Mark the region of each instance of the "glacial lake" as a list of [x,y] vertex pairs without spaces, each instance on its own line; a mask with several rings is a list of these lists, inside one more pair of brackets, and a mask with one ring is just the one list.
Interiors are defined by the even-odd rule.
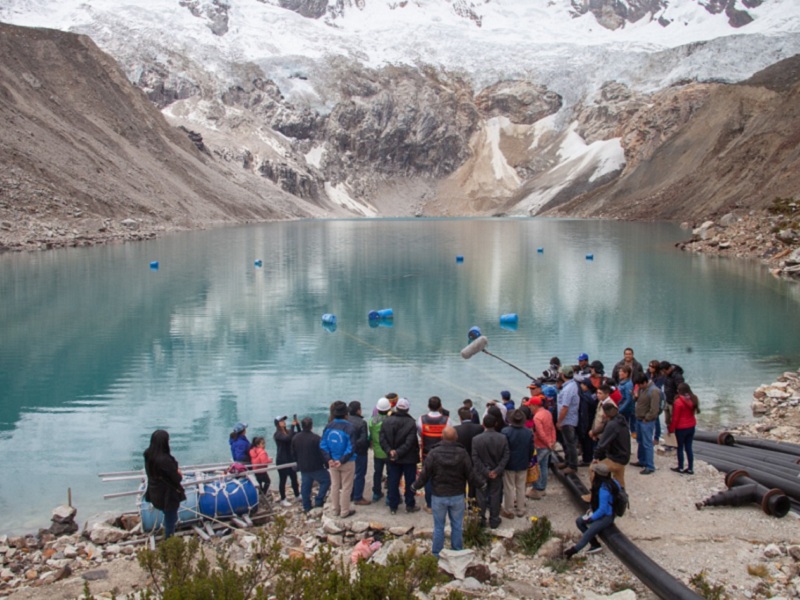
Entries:
[[[275,415],[312,416],[319,431],[332,400],[361,400],[367,414],[381,396],[392,390],[410,399],[412,415],[419,416],[431,395],[438,395],[452,411],[468,396],[481,406],[507,388],[516,401],[526,392],[528,377],[487,354],[461,359],[469,328],[477,325],[489,339],[488,350],[533,375],[540,374],[554,354],[572,363],[582,351],[604,362],[608,372],[629,345],[643,364],[654,357],[681,365],[700,399],[705,427],[749,420],[752,391],[800,365],[800,286],[773,278],[761,264],[697,256],[673,248],[689,234],[673,225],[574,220],[502,219],[392,219],[284,222],[172,235],[145,243],[0,256],[0,480],[0,533],[24,533],[48,526],[52,507],[65,503],[70,488],[80,523],[96,512],[134,510],[134,497],[103,501],[103,495],[135,488],[135,483],[101,483],[97,473],[139,469],[152,430],[168,429],[174,454],[183,465],[229,460],[228,434],[237,420],[249,423],[248,436],[265,435],[272,455]],[[392,308],[394,320],[369,324],[369,311]],[[517,329],[501,327],[499,317],[517,313]],[[322,327],[322,314],[336,314],[336,331]]]

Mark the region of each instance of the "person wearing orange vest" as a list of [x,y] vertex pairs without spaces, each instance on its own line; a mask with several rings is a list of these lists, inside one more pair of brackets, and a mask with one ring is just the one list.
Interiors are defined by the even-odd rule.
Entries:
[[[421,442],[421,458],[423,462],[431,450],[441,442],[443,430],[450,424],[449,417],[442,412],[442,406],[441,399],[437,396],[431,396],[428,403],[429,413],[419,416],[417,423],[417,427]],[[425,511],[431,514],[431,499],[432,491],[430,481],[425,485]]]

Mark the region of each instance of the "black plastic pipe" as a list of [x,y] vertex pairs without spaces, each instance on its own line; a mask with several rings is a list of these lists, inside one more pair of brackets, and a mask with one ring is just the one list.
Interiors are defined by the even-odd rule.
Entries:
[[800,457],[800,445],[786,442],[778,442],[770,440],[765,440],[753,438],[737,438],[735,442],[741,445],[773,451]]
[[738,463],[741,468],[750,467],[772,473],[790,480],[796,480],[800,483],[800,466],[788,464],[779,464],[763,461],[758,457],[741,453],[734,448],[717,446],[706,444],[699,444],[694,447],[696,456],[704,455],[715,456],[734,463]]
[[[697,594],[651,559],[644,553],[613,524],[598,535],[619,559],[640,581],[660,598],[664,600],[699,600],[703,598]],[[556,475],[572,493],[574,499],[580,502],[584,509],[587,504],[579,498],[589,493],[576,474],[565,475],[555,469]]]
[[753,503],[758,504],[765,514],[779,518],[786,516],[791,508],[791,500],[779,489],[768,489],[750,478],[745,470],[729,473],[726,477],[726,483],[729,489],[718,493],[696,504],[698,510],[705,506],[741,506]]
[[695,454],[699,459],[703,456],[715,456],[735,464],[741,469],[757,469],[780,477],[784,477],[789,481],[794,481],[800,484],[800,470],[797,466],[785,465],[778,465],[765,462],[753,457],[744,455],[731,448],[727,448],[719,446],[713,446],[709,444],[695,446]]
[[[751,467],[747,469],[750,478],[769,488],[778,488],[784,491],[786,495],[790,496],[796,500],[800,500],[800,484],[789,480],[773,473],[768,473],[762,470]],[[697,457],[712,465],[719,470],[729,472],[740,470],[744,465],[721,458],[717,456],[708,455]]]
[[695,431],[694,440],[716,444],[729,446],[733,445],[735,441],[734,436],[728,432],[723,431],[723,432],[716,433],[704,431]]
[[731,448],[735,449],[739,452],[775,463],[776,464],[785,464],[797,466],[800,466],[800,458],[794,455],[768,450],[735,444]]

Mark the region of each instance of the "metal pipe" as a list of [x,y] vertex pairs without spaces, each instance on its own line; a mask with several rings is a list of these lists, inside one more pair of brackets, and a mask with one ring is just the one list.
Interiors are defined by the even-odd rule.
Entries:
[[[701,597],[647,556],[628,538],[614,524],[599,534],[605,543],[626,567],[631,570],[639,580],[660,598],[664,600],[700,600]],[[575,474],[567,475],[555,470],[556,475],[572,493],[573,499],[579,501],[584,509],[587,503],[580,500],[580,496],[590,493]]]

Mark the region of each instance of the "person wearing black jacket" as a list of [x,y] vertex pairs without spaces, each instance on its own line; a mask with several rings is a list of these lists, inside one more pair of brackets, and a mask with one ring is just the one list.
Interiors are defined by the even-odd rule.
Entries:
[[671,421],[673,405],[677,394],[677,388],[681,383],[685,383],[684,372],[683,368],[678,365],[672,364],[666,361],[660,363],[661,371],[664,375],[664,384],[663,389],[665,398],[664,417],[667,429]]
[[434,525],[432,552],[437,558],[444,546],[444,536],[445,522],[449,515],[451,530],[451,549],[456,550],[463,550],[463,523],[465,508],[465,489],[472,472],[472,463],[466,451],[457,441],[457,433],[453,427],[447,426],[442,433],[441,442],[431,449],[423,463],[422,469],[413,486],[417,490],[422,489],[430,481],[432,490],[431,503]]
[[384,421],[380,431],[380,445],[388,457],[388,475],[387,492],[391,514],[396,514],[400,502],[399,485],[401,477],[405,480],[405,491],[404,496],[407,513],[415,512],[420,510],[415,501],[415,493],[412,487],[416,476],[416,468],[420,455],[420,448],[417,436],[417,427],[416,420],[409,415],[410,403],[406,398],[400,398],[396,404],[394,413]]
[[[625,466],[630,462],[631,446],[631,439],[627,419],[619,413],[617,405],[608,397],[602,404],[602,409],[607,422],[599,439],[594,452],[594,462],[602,462],[607,465],[613,478],[617,480],[621,487],[625,489]],[[590,476],[594,473],[590,470]]]
[[151,436],[150,445],[144,452],[145,470],[147,478],[147,486],[144,499],[152,503],[153,507],[163,512],[164,516],[163,522],[165,533],[165,539],[171,537],[174,533],[178,518],[178,512],[180,504],[186,497],[182,484],[182,476],[176,460],[170,453],[169,440],[169,434],[164,430],[155,430]]
[[358,505],[369,505],[371,502],[363,497],[365,486],[365,480],[368,464],[369,434],[369,430],[367,422],[363,419],[361,405],[360,401],[351,401],[348,406],[348,413],[347,420],[354,426],[356,440],[354,449],[355,457],[355,471],[352,495],[351,500]]
[[321,440],[320,436],[312,432],[313,422],[309,416],[301,420],[301,431],[294,436],[291,442],[291,448],[297,463],[297,469],[301,474],[301,494],[303,509],[307,514],[311,509],[311,494],[313,482],[317,482],[319,486],[314,505],[318,508],[322,507],[331,483],[330,475],[325,467],[325,463],[320,446]]
[[[274,435],[274,439],[277,447],[277,452],[275,464],[280,465],[294,462],[295,458],[291,449],[291,443],[295,434],[300,431],[300,427],[295,415],[290,428],[286,427],[287,416],[275,418],[276,431]],[[286,468],[278,469],[279,482],[278,488],[282,506],[287,507],[292,506],[286,496],[286,483],[288,478],[290,480],[295,499],[300,499],[300,494],[296,472],[294,468],[290,467]]]
[[488,485],[478,489],[477,499],[480,511],[480,525],[485,527],[486,519],[486,509],[489,508],[489,526],[496,529],[501,523],[500,511],[501,497],[503,485],[503,473],[510,456],[508,441],[505,435],[496,431],[496,420],[492,414],[485,414],[483,422],[484,432],[474,438],[472,442],[472,461],[476,472],[475,476]]

